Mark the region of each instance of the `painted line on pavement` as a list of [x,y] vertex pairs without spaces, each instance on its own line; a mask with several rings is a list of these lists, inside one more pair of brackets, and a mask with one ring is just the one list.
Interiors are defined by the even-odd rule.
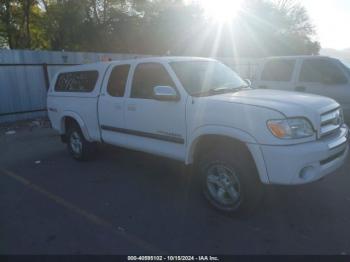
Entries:
[[4,175],[13,179],[25,186],[53,201],[57,204],[83,217],[89,221],[97,225],[102,226],[107,228],[117,235],[127,240],[133,244],[141,248],[154,254],[166,254],[166,252],[157,248],[145,241],[132,234],[125,232],[124,228],[114,226],[113,224],[101,218],[96,215],[81,208],[67,201],[61,197],[52,193],[41,187],[33,183],[29,180],[8,170],[0,169],[0,174]]

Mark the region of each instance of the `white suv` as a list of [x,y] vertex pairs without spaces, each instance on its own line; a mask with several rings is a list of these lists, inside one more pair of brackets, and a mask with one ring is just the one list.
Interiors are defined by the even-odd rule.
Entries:
[[58,131],[73,157],[79,160],[88,159],[95,150],[96,143],[105,143],[150,153],[178,160],[187,165],[194,164],[205,196],[214,207],[230,213],[244,212],[252,208],[261,197],[262,183],[291,185],[307,183],[318,179],[334,171],[344,163],[348,153],[348,128],[343,122],[339,104],[332,99],[320,96],[280,91],[251,89],[236,73],[216,60],[197,58],[160,57],[84,65],[64,69],[55,76],[48,93],[48,105],[49,115],[53,128]]
[[273,57],[262,60],[259,66],[256,78],[253,82],[253,87],[265,89],[277,89],[282,90],[303,92],[317,94],[332,98],[339,102],[343,109],[346,122],[350,124],[350,69],[337,59],[323,56],[289,56],[285,57]]

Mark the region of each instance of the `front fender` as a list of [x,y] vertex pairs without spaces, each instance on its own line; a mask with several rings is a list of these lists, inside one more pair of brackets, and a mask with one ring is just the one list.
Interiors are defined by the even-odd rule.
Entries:
[[259,175],[261,182],[265,183],[269,183],[269,181],[264,159],[259,145],[254,137],[250,134],[243,130],[236,128],[224,126],[210,125],[206,125],[200,127],[196,129],[189,138],[187,146],[185,163],[188,165],[193,163],[193,158],[195,150],[197,143],[202,136],[207,135],[219,135],[231,138],[239,141],[246,144],[255,162]]

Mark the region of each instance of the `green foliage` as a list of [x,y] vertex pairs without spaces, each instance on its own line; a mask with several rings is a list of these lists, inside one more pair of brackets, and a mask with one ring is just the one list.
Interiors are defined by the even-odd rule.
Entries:
[[[320,44],[312,39],[315,34],[315,30],[308,17],[305,8],[296,3],[292,0],[278,0],[273,2],[261,0],[247,0],[243,9],[237,20],[232,23],[229,27],[224,29],[220,42],[225,46],[223,56],[233,56],[238,54],[242,56],[256,57],[277,55],[319,54]],[[226,36],[231,35],[231,39]]]
[[320,48],[319,43],[312,40],[315,32],[313,27],[304,8],[290,0],[247,0],[238,17],[230,23],[221,25],[205,17],[201,8],[196,2],[185,2],[181,0],[1,0],[0,5],[0,47],[80,51],[93,51],[165,55],[232,56],[238,55],[252,57],[258,57],[272,55],[317,54]]

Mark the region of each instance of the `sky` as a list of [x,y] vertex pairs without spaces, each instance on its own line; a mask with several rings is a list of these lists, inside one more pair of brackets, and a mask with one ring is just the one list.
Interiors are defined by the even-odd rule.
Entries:
[[316,27],[318,37],[317,38],[321,43],[322,48],[345,49],[350,48],[350,32],[349,28],[350,24],[350,0],[298,0],[306,8],[311,19],[313,23]]

